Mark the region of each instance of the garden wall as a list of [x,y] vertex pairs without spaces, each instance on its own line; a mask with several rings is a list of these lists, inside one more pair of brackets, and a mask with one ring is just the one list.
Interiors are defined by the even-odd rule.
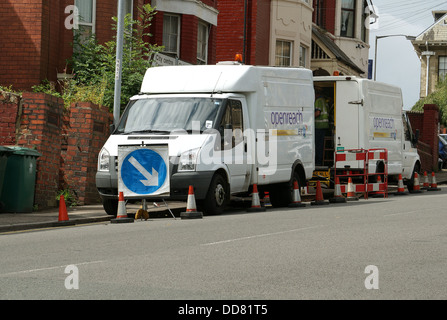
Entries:
[[97,156],[109,133],[109,126],[112,122],[113,117],[106,108],[89,103],[82,103],[72,104],[68,110],[64,106],[64,101],[59,98],[42,93],[34,93],[24,92],[22,97],[5,93],[0,94],[0,146],[14,145],[34,149],[43,155],[37,159],[35,194],[34,204],[40,209],[57,206],[56,196],[60,190],[69,189],[75,194],[79,205],[97,203],[99,199],[95,184],[95,178],[97,163]]

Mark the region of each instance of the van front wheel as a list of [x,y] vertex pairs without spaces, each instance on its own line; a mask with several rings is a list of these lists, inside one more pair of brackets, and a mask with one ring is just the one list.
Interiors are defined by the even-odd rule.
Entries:
[[230,188],[228,183],[226,179],[220,174],[215,174],[210,184],[210,186],[206,196],[202,203],[205,213],[210,214],[216,215],[218,214],[222,214],[224,210],[228,203],[230,196]]
[[108,215],[115,216],[115,217],[117,216],[118,204],[118,200],[116,199],[103,199],[102,201],[104,210],[105,210]]

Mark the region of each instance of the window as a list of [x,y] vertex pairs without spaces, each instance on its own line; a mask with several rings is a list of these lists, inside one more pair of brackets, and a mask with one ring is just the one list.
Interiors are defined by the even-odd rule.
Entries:
[[292,56],[292,42],[287,41],[277,40],[276,42],[275,63],[276,66],[291,66]]
[[79,29],[78,31],[80,35],[81,39],[86,39],[91,36],[95,33],[96,11],[96,0],[75,0],[75,5],[78,9],[79,13]]
[[221,134],[222,140],[221,150],[225,150],[233,148],[242,142],[243,142],[243,132],[244,128],[243,125],[243,121],[242,106],[241,101],[237,100],[228,100],[226,109],[224,114],[220,123],[219,130]]
[[439,56],[439,62],[438,73],[439,81],[445,80],[444,79],[447,74],[447,56]]
[[176,55],[177,57],[179,56],[180,26],[180,17],[175,15],[171,15],[165,14],[163,19],[163,46],[165,47],[164,52]]
[[301,45],[300,46],[300,53],[299,62],[299,66],[306,67],[307,53],[307,48]]
[[197,47],[197,64],[205,64],[207,63],[207,59],[208,37],[208,27],[205,23],[199,22],[198,26]]
[[326,22],[325,24],[326,14],[326,9],[324,5],[324,0],[315,0],[314,3],[314,19],[317,25],[323,28],[326,28]]
[[352,38],[354,37],[355,23],[355,0],[342,0],[341,19],[341,31],[340,35],[343,37],[347,37]]

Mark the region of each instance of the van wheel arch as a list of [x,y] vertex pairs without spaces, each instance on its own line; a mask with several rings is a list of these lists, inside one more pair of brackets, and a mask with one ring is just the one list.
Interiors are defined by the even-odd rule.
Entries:
[[[414,164],[413,171],[411,177],[411,178],[406,181],[407,188],[410,190],[412,190],[414,185],[414,178],[416,171],[420,176],[421,164],[419,161],[416,161],[415,166]],[[420,180],[419,181],[420,183]]]

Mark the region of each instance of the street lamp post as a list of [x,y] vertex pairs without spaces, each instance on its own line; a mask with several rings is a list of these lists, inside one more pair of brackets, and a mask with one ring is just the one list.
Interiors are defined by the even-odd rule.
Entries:
[[374,81],[376,80],[376,76],[377,58],[377,51],[378,39],[390,37],[404,36],[408,40],[415,40],[416,38],[417,37],[400,34],[397,34],[395,35],[388,35],[376,36],[375,41],[375,50],[374,69]]
[[119,122],[120,114],[121,87],[122,75],[122,66],[123,52],[124,32],[124,28],[125,6],[124,0],[118,0],[118,12],[117,35],[116,62],[115,79],[114,96],[113,119],[114,117],[113,123],[116,128]]

